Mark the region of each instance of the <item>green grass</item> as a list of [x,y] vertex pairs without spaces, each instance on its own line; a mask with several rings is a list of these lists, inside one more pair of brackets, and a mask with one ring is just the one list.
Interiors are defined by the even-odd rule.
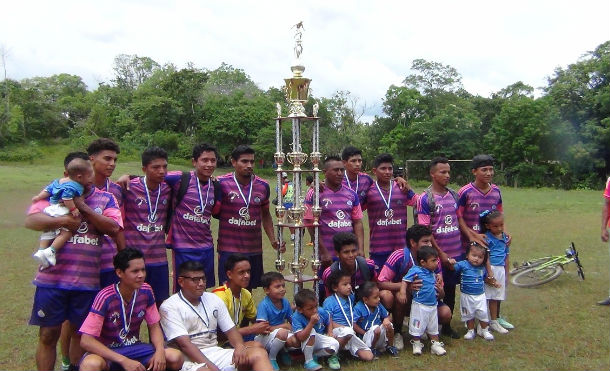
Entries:
[[[512,233],[511,261],[519,261],[534,257],[562,253],[572,240],[580,252],[587,279],[580,282],[573,267],[567,266],[567,272],[551,283],[534,289],[508,288],[507,299],[502,305],[502,312],[518,327],[507,335],[497,335],[495,341],[488,343],[478,339],[472,342],[442,338],[448,352],[444,358],[430,355],[428,345],[423,356],[416,358],[410,354],[409,348],[396,360],[384,357],[369,364],[347,359],[342,362],[343,370],[381,369],[470,370],[518,370],[527,369],[562,370],[610,369],[608,354],[610,313],[607,307],[598,307],[594,303],[608,294],[608,276],[609,264],[608,247],[601,243],[599,237],[600,212],[602,199],[600,191],[565,191],[550,189],[516,189],[505,187],[503,190],[507,230]],[[38,232],[23,229],[24,213],[32,196],[51,179],[61,175],[61,158],[69,146],[60,148],[45,148],[45,157],[30,164],[0,164],[0,200],[3,212],[0,216],[0,272],[0,284],[3,299],[0,303],[0,317],[2,321],[2,334],[0,338],[0,369],[30,370],[35,368],[34,356],[38,329],[27,324],[31,308],[34,289],[31,282],[37,268],[31,256],[37,244]],[[120,162],[115,174],[141,173],[138,162]],[[265,237],[265,269],[272,270],[275,256]],[[452,326],[463,332],[458,313],[454,318]],[[254,292],[257,300],[262,298],[262,290],[258,289]],[[303,365],[295,365],[292,370],[301,370]],[[218,225],[213,222],[214,234]],[[292,298],[292,289],[287,297]],[[169,166],[174,169],[185,167]],[[289,252],[286,259],[292,258]]]

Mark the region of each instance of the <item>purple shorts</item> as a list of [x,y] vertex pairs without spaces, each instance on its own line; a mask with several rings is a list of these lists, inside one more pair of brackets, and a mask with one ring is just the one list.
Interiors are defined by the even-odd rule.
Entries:
[[185,262],[191,260],[200,262],[204,267],[204,271],[206,278],[206,283],[207,287],[216,287],[214,264],[214,247],[209,248],[202,249],[196,248],[198,249],[173,248],[174,286],[174,292],[178,292],[178,287],[177,280],[178,276],[177,272],[180,265]]
[[393,250],[389,252],[381,253],[370,253],[370,259],[374,261],[375,265],[375,269],[377,273],[379,273],[383,267],[386,262],[388,257],[392,254]]
[[[251,274],[250,283],[247,288],[250,292],[253,289],[261,286],[261,282],[260,279],[264,272],[262,257],[262,254],[255,254],[251,255],[247,254],[243,254],[248,257],[251,265]],[[218,268],[219,285],[223,284],[227,281],[226,273],[224,267],[225,263],[229,256],[235,254],[231,252],[219,252],[218,261],[219,259]]]
[[98,291],[73,290],[42,287],[37,286],[35,292],[33,305],[29,324],[44,327],[49,327],[61,325],[65,320],[69,320],[72,324],[80,328],[90,310],[96,295]]
[[152,266],[150,265],[146,265],[146,278],[145,282],[149,284],[152,287],[157,307],[161,305],[161,303],[169,297],[169,272],[167,263],[163,263],[165,264]]
[[[110,348],[111,350],[124,356],[129,359],[134,360],[139,362],[146,367],[147,367],[150,360],[155,353],[155,349],[152,344],[144,343],[138,343],[132,345],[113,348]],[[123,367],[118,363],[111,361],[106,361],[108,371],[124,371]],[[86,352],[81,359],[81,362],[89,355],[93,353]]]

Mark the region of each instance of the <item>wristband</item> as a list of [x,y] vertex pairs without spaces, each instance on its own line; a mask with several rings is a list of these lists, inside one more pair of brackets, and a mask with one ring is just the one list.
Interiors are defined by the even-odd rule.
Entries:
[[72,207],[74,208],[69,209],[70,214],[71,213],[76,210],[77,210],[77,207]]

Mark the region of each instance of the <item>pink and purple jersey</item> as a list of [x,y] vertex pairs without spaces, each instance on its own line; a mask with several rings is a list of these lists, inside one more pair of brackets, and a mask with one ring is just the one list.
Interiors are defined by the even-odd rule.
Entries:
[[[145,262],[147,266],[163,265],[167,263],[165,243],[165,225],[171,194],[171,188],[169,184],[165,182],[161,183],[159,188],[153,190],[149,190],[147,198],[146,187],[143,177],[140,177],[130,180],[129,190],[123,190],[124,214],[124,233],[126,245],[128,247],[139,249],[144,255]],[[148,199],[150,197],[150,206]]]
[[[500,190],[496,185],[491,184],[491,188],[487,193],[483,193],[472,183],[468,183],[460,189],[458,193],[459,197],[457,214],[464,219],[466,225],[477,233],[481,233],[479,222],[479,216],[483,211],[488,210],[492,211],[495,210],[502,211],[502,198]],[[467,237],[464,242],[468,242]]]
[[[324,247],[327,249],[331,256],[335,257],[336,253],[333,246],[333,236],[339,232],[353,232],[353,221],[362,219],[362,211],[359,203],[359,199],[356,193],[343,186],[335,191],[326,186],[320,194],[320,206],[322,210],[319,221],[320,225],[319,227],[320,239]],[[310,189],[305,200],[305,214],[304,218],[308,226],[313,222],[313,216],[312,212],[314,191]]]
[[[179,205],[175,205],[170,234],[170,241],[173,248],[182,249],[208,249],[213,248],[213,240],[211,230],[211,215],[217,213],[221,205],[221,191],[218,183],[210,180],[207,182],[198,182],[197,176],[191,170],[189,183],[185,194]],[[177,195],[180,185],[180,180],[173,186],[175,195]],[[176,201],[174,196],[173,204]]]
[[[236,182],[232,173],[218,177],[221,189],[221,205],[219,215],[219,226],[217,247],[219,252],[238,252],[246,254],[262,254],[262,217],[263,209],[268,209],[270,191],[269,184],[257,175],[252,178],[252,187],[250,196],[250,184],[242,185]],[[248,199],[250,200],[247,206]]]
[[422,193],[417,203],[418,223],[424,225],[430,226],[435,240],[441,250],[447,254],[450,258],[459,258],[463,252],[461,241],[461,235],[457,215],[458,206],[451,191],[447,191],[444,196],[433,193],[436,209],[432,218],[429,209],[428,195],[427,191]]
[[[102,244],[103,234],[96,229],[93,223],[83,220],[79,228],[56,254],[57,264],[38,272],[33,282],[36,286],[54,288],[74,290],[99,290],[100,262],[102,251]],[[101,191],[93,187],[85,197],[85,202],[94,212],[110,218],[122,228],[123,224],[120,211],[116,198],[110,193]],[[28,214],[40,213],[49,205],[49,201],[40,201],[33,204],[29,209]]]
[[[114,270],[113,259],[114,256],[117,252],[117,247],[115,242],[113,238],[107,235],[103,235],[102,252],[100,263],[100,267],[101,271],[107,271]],[[97,189],[113,194],[118,203],[119,207],[123,206],[122,205],[122,188],[117,184],[107,179],[104,186]]]
[[[389,253],[398,249],[406,247],[407,211],[407,206],[415,206],[418,196],[411,190],[406,194],[401,191],[396,183],[392,181],[392,193],[389,202],[390,206],[388,209],[387,204],[390,192],[373,184],[369,189],[366,195],[370,235],[370,254]],[[382,195],[379,194],[381,189]]]
[[415,265],[414,260],[408,248],[402,248],[391,253],[378,276],[378,282],[388,282],[399,283],[411,267]]
[[[355,293],[360,286],[366,282],[363,276],[360,268],[357,260],[356,262],[355,273],[351,277],[351,283],[352,289]],[[324,284],[326,296],[330,296],[332,294],[331,287],[326,284],[328,278],[332,272],[336,263],[336,269],[341,270],[341,263],[338,261],[325,269],[322,275],[322,281]],[[362,269],[369,269],[370,281],[374,282],[378,281],[378,277],[375,268],[375,262],[370,259],[366,259],[366,263],[367,267]]]
[[117,286],[113,284],[102,289],[95,298],[89,313],[78,332],[94,337],[107,347],[114,348],[132,345],[140,342],[139,336],[141,323],[144,319],[149,326],[160,321],[160,316],[156,306],[152,288],[145,282],[141,287],[134,292],[135,300],[132,308],[132,301],[125,302],[122,309],[122,301]]
[[345,187],[355,192],[358,196],[362,210],[367,210],[367,192],[371,186],[374,182],[372,178],[366,173],[360,172],[357,177],[354,181],[349,180],[346,172],[345,174],[342,183]]

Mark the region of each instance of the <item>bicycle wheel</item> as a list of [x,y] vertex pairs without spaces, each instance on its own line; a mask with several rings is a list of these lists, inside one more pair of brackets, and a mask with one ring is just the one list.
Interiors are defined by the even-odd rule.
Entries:
[[515,286],[522,287],[532,287],[544,284],[553,280],[557,278],[562,273],[563,269],[561,265],[557,264],[539,269],[533,268],[519,272],[512,277],[511,281]]
[[543,258],[538,258],[527,261],[524,262],[510,270],[509,273],[510,275],[514,275],[523,271],[528,270],[534,267],[536,267],[549,261],[555,258],[553,257],[541,257]]

